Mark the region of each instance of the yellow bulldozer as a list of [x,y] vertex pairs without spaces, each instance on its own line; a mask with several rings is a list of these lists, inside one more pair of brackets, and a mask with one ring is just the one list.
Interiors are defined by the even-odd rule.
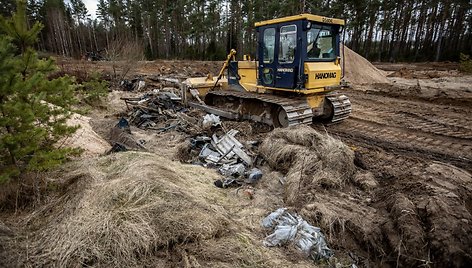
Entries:
[[257,55],[257,60],[252,60],[245,54],[242,61],[235,61],[236,50],[231,50],[218,76],[213,78],[210,74],[206,77],[188,78],[183,84],[184,102],[189,105],[226,118],[241,120],[251,120],[261,122],[278,127],[286,127],[301,124],[311,124],[314,119],[325,122],[339,122],[349,117],[351,110],[351,104],[348,97],[337,92],[345,86],[341,82],[342,73],[340,51],[340,38],[344,25],[344,20],[308,14],[302,14],[270,20],[255,23],[258,40]]

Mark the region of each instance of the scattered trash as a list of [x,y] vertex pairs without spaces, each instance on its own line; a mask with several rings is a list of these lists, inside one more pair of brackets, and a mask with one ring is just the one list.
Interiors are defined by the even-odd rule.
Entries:
[[[158,130],[158,133],[173,130],[186,132],[190,129],[198,130],[201,134],[203,128],[209,130],[213,127],[221,125],[221,120],[219,116],[212,114],[206,114],[203,118],[202,128],[198,120],[185,113],[190,110],[182,105],[181,97],[174,93],[174,88],[162,87],[148,92],[139,97],[120,98],[125,101],[128,111],[128,120],[122,117],[110,135],[114,137],[113,152],[134,149],[137,143],[131,137],[130,124],[142,129]],[[240,132],[232,129],[222,135],[215,133],[210,136],[201,135],[190,138],[190,147],[188,153],[194,156],[192,163],[218,169],[224,178],[214,182],[215,186],[222,188],[256,183],[263,175],[259,169],[253,168],[254,162],[244,145],[235,137]],[[123,80],[121,85],[132,91],[140,81],[135,79],[130,81]],[[258,141],[251,141],[245,145],[251,149],[257,145]],[[142,143],[137,144],[142,147]]]
[[207,161],[208,162],[219,162],[217,161],[221,158],[220,157],[219,153],[209,148],[209,144],[205,144],[203,148],[200,152],[199,157],[203,160]]
[[185,119],[182,113],[188,110],[180,103],[181,98],[174,93],[166,91],[154,90],[154,91],[147,93],[140,97],[130,98],[121,98],[126,104],[129,111],[128,116],[130,122],[134,125],[142,129],[152,129],[160,132],[164,132],[172,129],[176,129],[181,131],[185,131],[190,123],[189,120]]
[[239,194],[241,192],[243,195],[244,196],[251,200],[254,199],[255,191],[255,189],[251,186],[247,185],[239,187],[236,191],[236,194]]
[[232,129],[222,137],[218,138],[215,133],[212,137],[212,141],[211,143],[215,149],[217,149],[219,153],[223,155],[226,154],[225,158],[230,159],[235,155],[243,161],[249,166],[252,165],[252,161],[251,157],[242,150],[243,146],[234,136],[239,132],[236,130]]
[[252,156],[246,148],[234,137],[239,131],[232,129],[220,136],[214,132],[211,138],[207,136],[197,136],[189,139],[191,149],[184,154],[199,155],[190,163],[201,165],[208,167],[216,168],[224,178],[214,182],[215,186],[222,188],[226,188],[232,186],[238,186],[257,183],[262,178],[263,174],[261,170],[256,168],[252,168],[254,163]]
[[213,126],[216,126],[221,125],[221,121],[219,116],[212,114],[208,114],[204,116],[202,125],[204,129],[207,129]]
[[116,126],[117,127],[121,129],[123,129],[130,133],[131,133],[130,126],[128,120],[127,120],[123,117],[122,116]]
[[232,186],[236,187],[241,185],[241,183],[237,180],[235,178],[227,177],[229,178],[225,178],[222,180],[216,180],[214,183],[215,186],[219,188],[227,188]]
[[194,138],[189,139],[192,147],[196,147],[203,146],[211,141],[211,138],[210,138],[206,136],[198,136]]
[[[233,128],[221,135],[221,128],[212,128],[221,126],[222,122],[218,115],[210,114],[203,115],[203,121],[197,120],[202,117],[200,113],[191,117],[189,108],[183,105],[180,89],[163,85],[162,83],[182,86],[177,78],[157,77],[147,77],[147,81],[157,81],[161,83],[160,87],[155,88],[137,97],[120,98],[125,102],[128,112],[127,118],[121,118],[117,125],[111,130],[112,144],[113,148],[110,152],[116,152],[135,149],[143,146],[143,142],[136,142],[131,133],[130,125],[147,130],[155,130],[159,133],[171,130],[192,134],[215,130],[214,134],[194,136],[189,139],[190,146],[184,154],[192,156],[187,162],[216,169],[222,174],[222,178],[213,182],[215,186],[221,188],[249,186],[256,183],[262,178],[263,174],[261,170],[253,168],[257,157],[253,158],[254,154],[249,153],[258,145],[260,141],[251,141],[242,143],[235,137],[239,132]],[[123,80],[120,85],[124,89],[130,91],[140,90],[146,85],[141,77],[130,80]],[[243,194],[252,200],[255,190],[245,189]]]
[[141,78],[135,78],[131,80],[127,80],[125,79],[120,82],[120,87],[127,91],[139,91],[144,88],[146,84],[144,80]]
[[242,192],[247,196],[248,196],[249,199],[253,199],[254,197],[254,190],[252,189],[246,189]]
[[315,227],[306,222],[302,217],[295,214],[290,214],[286,208],[279,208],[263,219],[262,226],[266,228],[271,228],[275,231],[264,239],[263,244],[268,247],[281,246],[293,242],[295,247],[311,258],[316,261],[324,259],[329,259],[333,254],[332,250],[328,247],[324,236],[318,227]]
[[239,163],[239,164],[230,165],[226,164],[222,165],[219,169],[219,171],[221,174],[225,176],[240,177],[244,175],[246,168],[243,164]]
[[262,178],[263,174],[261,170],[257,168],[254,168],[246,172],[247,180],[248,183],[253,184],[260,180]]
[[285,185],[286,181],[286,177],[285,176],[283,177],[279,177],[278,180],[281,185]]
[[130,126],[128,120],[122,117],[119,121],[110,131],[109,138],[110,136],[110,143],[112,147],[107,154],[124,151],[131,150],[135,150],[146,149],[143,145],[145,142],[141,140],[137,142],[132,135]]

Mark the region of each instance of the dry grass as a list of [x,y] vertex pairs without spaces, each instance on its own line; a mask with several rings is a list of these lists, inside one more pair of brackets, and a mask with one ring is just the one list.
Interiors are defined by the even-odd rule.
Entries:
[[355,171],[354,160],[354,153],[342,142],[324,134],[320,134],[309,126],[298,126],[293,128],[276,129],[267,136],[260,148],[260,152],[272,168],[286,174],[287,183],[286,194],[286,199],[290,205],[300,200],[300,189],[309,189],[320,186],[326,188],[339,187],[352,177]]
[[358,232],[362,235],[369,232],[370,225],[364,223],[365,219],[371,219],[374,212],[370,209],[364,209],[359,201],[350,196],[350,189],[355,184],[362,184],[354,181],[356,170],[354,163],[354,152],[340,141],[326,134],[322,134],[307,126],[298,126],[294,128],[277,129],[270,133],[261,146],[260,151],[271,167],[284,173],[286,177],[285,192],[285,198],[287,205],[291,206],[301,214],[309,222],[321,228],[327,237],[329,245],[343,245],[345,242],[343,237],[346,232]]
[[[219,177],[215,171],[196,166],[184,165],[165,157],[143,152],[124,152],[68,164],[56,173],[60,178],[52,178],[51,182],[59,186],[56,190],[57,195],[50,195],[46,204],[21,220],[22,224],[15,229],[15,234],[0,240],[0,248],[5,247],[5,262],[10,266],[36,266],[58,267],[81,266],[106,267],[311,267],[313,263],[298,256],[293,258],[295,263],[291,261],[283,248],[265,248],[261,242],[264,235],[259,222],[269,212],[266,195],[274,199],[274,193],[261,190],[252,202],[243,197],[238,197],[234,192],[215,188],[212,182]],[[278,181],[271,181],[276,186]]]
[[30,239],[26,263],[35,266],[55,266],[66,267],[80,265],[131,267],[139,265],[141,259],[151,255],[157,250],[164,248],[170,248],[177,244],[207,239],[220,235],[229,223],[221,206],[213,205],[219,196],[209,180],[209,174],[198,167],[185,166],[185,170],[181,170],[181,165],[160,157],[146,153],[126,152],[88,161],[79,162],[69,168],[66,177],[70,182],[65,195],[34,213],[29,223],[37,230]]

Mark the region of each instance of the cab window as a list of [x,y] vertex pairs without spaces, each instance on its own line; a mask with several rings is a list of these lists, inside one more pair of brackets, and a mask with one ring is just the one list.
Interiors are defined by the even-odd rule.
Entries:
[[334,30],[332,26],[318,25],[314,25],[314,27],[307,32],[307,56],[308,60],[320,60],[318,59],[327,60],[332,60],[336,57],[334,49],[335,49],[335,37]]
[[269,28],[264,30],[263,39],[264,44],[263,45],[263,59],[264,63],[273,63],[274,59],[275,47],[275,28]]
[[297,42],[297,37],[296,39],[297,33],[297,29],[296,25],[289,25],[281,27],[280,32],[279,52],[278,59],[279,63],[291,63],[294,61]]

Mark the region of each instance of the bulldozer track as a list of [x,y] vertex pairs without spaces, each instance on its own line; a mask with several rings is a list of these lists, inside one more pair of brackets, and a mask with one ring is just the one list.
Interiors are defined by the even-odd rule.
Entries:
[[[236,97],[242,99],[247,99],[260,100],[260,101],[277,105],[284,109],[286,113],[288,122],[288,126],[292,126],[302,124],[312,124],[313,113],[311,107],[310,108],[304,98],[290,97],[282,97],[274,95],[266,94],[261,94],[239,91],[219,90],[221,91],[214,91],[208,94],[220,96],[231,97]],[[242,114],[241,117],[245,117]]]
[[[449,112],[440,110],[434,113],[430,110],[426,112],[422,110],[416,111],[408,106],[403,108],[400,102],[398,106],[392,107],[384,104],[374,105],[369,105],[368,101],[363,103],[355,103],[359,108],[354,117],[360,119],[370,118],[368,119],[379,123],[402,127],[427,133],[430,133],[447,137],[453,137],[468,140],[472,140],[472,123],[461,115],[455,116]],[[444,114],[448,114],[450,116],[444,116]]]
[[[280,96],[268,94],[260,94],[243,91],[223,90],[218,91],[214,91],[208,94],[225,97],[236,97],[242,99],[247,99],[258,100],[265,103],[269,103],[277,105],[285,111],[288,123],[287,126],[293,126],[301,124],[311,124],[313,121],[313,113],[311,108],[304,97],[294,97]],[[340,94],[331,94],[325,96],[333,106],[333,115],[328,123],[338,123],[348,118],[351,114],[352,108],[350,100],[346,95]],[[241,113],[240,117],[246,119],[255,119],[253,118],[246,118]]]
[[339,94],[333,95],[327,95],[326,98],[330,101],[333,106],[333,116],[330,123],[336,123],[346,119],[351,115],[352,109],[351,103],[349,99],[346,95]]

